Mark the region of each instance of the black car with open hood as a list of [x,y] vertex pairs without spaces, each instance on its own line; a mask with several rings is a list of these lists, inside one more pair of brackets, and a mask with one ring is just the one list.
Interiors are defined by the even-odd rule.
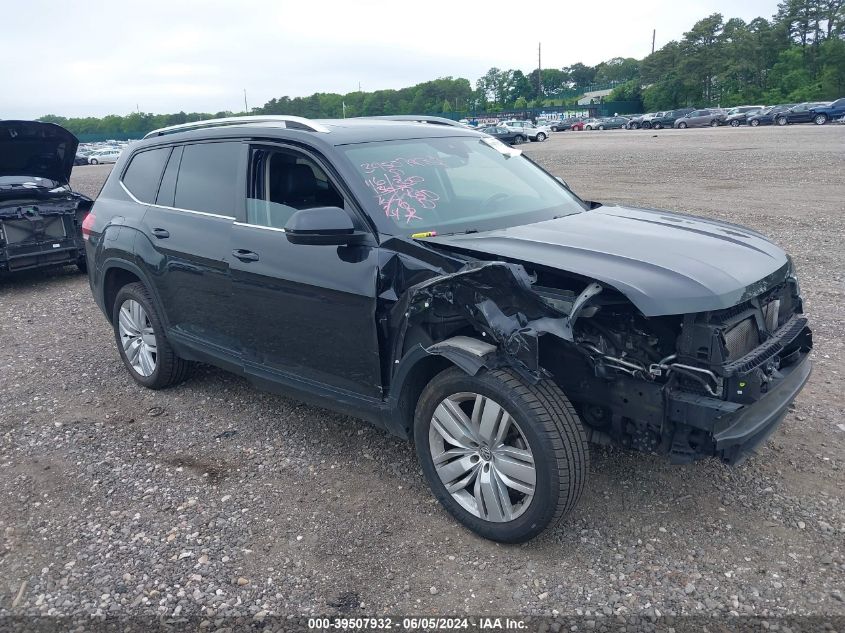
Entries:
[[91,209],[92,201],[87,197],[71,190],[69,181],[78,145],[77,137],[57,124],[34,121],[0,121],[0,274],[38,268],[75,264],[84,269],[85,265],[82,226],[85,214]]

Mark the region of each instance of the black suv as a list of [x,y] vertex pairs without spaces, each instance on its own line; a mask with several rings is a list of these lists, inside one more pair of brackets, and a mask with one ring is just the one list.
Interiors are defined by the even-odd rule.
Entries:
[[362,119],[315,121],[293,117],[253,117],[189,124],[153,132],[120,157],[85,224],[92,294],[113,326],[119,351],[133,379],[149,388],[165,388],[185,378],[193,361],[208,362],[242,375],[258,386],[364,418],[402,438],[413,438],[422,468],[435,496],[460,522],[487,538],[510,542],[528,540],[571,511],[587,481],[589,440],[667,455],[675,463],[712,455],[735,464],[774,430],[809,376],[811,340],[791,259],[762,235],[734,225],[666,212],[585,202],[522,153],[489,136],[454,126]]

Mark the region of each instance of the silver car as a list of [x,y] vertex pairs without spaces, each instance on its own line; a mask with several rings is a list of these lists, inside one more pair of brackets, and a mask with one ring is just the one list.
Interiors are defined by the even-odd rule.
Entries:
[[674,127],[682,129],[688,128],[709,126],[714,127],[718,127],[724,118],[724,111],[720,109],[713,108],[709,109],[703,109],[695,110],[680,118],[674,122]]
[[121,154],[122,150],[117,148],[106,148],[104,149],[96,150],[88,155],[88,160],[89,164],[93,165],[111,163],[116,163]]

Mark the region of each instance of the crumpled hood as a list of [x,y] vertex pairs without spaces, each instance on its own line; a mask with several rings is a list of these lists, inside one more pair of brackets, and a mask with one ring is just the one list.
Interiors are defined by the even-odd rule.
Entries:
[[64,183],[69,181],[79,140],[69,131],[55,124],[35,121],[26,121],[0,120],[0,175],[38,176]]
[[615,206],[601,206],[592,210],[542,222],[483,232],[428,238],[426,242],[442,247],[498,257],[574,273],[612,286],[629,298],[644,315],[651,316],[700,312],[728,308],[750,298],[783,281],[789,273],[790,264],[786,253],[758,233],[735,225],[662,211]]

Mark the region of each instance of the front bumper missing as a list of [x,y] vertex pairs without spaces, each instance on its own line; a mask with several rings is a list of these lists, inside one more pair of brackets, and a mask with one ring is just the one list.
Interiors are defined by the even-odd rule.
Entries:
[[[773,433],[783,420],[789,406],[809,379],[813,367],[807,352],[802,352],[799,360],[793,364],[780,370],[781,376],[766,393],[762,394],[756,402],[746,405],[680,392],[671,393],[669,397],[670,414],[674,421],[708,432],[713,438],[707,452],[732,465],[740,464]],[[702,455],[693,455],[687,450],[673,450],[670,456],[674,462],[685,462]]]

